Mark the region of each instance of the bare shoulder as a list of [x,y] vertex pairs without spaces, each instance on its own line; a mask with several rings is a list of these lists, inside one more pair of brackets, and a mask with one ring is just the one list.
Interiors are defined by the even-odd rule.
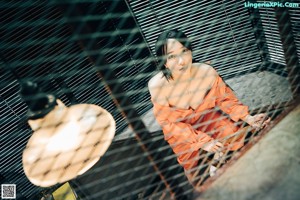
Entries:
[[195,68],[196,74],[195,72],[196,77],[200,77],[204,78],[204,77],[208,78],[212,78],[213,79],[217,78],[218,74],[216,70],[211,66],[207,64],[203,63],[194,63],[193,65]]
[[159,72],[151,78],[148,82],[148,88],[151,95],[153,101],[160,104],[165,105],[167,104],[166,96],[164,95],[165,93],[164,91],[166,87],[167,83],[167,81],[163,75],[162,72]]
[[148,87],[150,91],[157,88],[162,87],[165,83],[165,78],[164,78],[162,73],[160,72],[158,73],[151,78],[148,82]]

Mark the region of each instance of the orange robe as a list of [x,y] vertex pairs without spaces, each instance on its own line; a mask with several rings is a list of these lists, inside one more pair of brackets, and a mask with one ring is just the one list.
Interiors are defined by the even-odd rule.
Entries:
[[[153,109],[156,119],[161,126],[163,131],[165,140],[169,143],[177,157],[178,162],[186,169],[190,169],[196,166],[198,163],[197,157],[199,153],[199,149],[206,143],[216,138],[221,139],[236,132],[240,128],[233,123],[236,122],[249,114],[248,107],[242,104],[237,98],[232,90],[224,83],[219,75],[211,88],[204,98],[202,103],[195,110],[191,109],[180,109],[170,106],[163,106],[153,102]],[[230,150],[236,150],[240,148],[244,145],[244,138],[240,138],[240,139],[230,143],[223,142]],[[219,107],[223,112],[218,111],[215,107]],[[227,113],[231,119],[228,118],[224,113]]]

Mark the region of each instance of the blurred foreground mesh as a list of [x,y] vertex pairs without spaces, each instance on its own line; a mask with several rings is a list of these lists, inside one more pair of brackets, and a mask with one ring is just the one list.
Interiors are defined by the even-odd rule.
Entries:
[[[79,103],[96,104],[108,110],[113,116],[117,124],[116,137],[107,152],[95,166],[84,174],[69,182],[79,199],[166,199],[172,194],[178,199],[187,199],[193,191],[169,146],[163,139],[163,135],[153,116],[147,82],[156,72],[154,45],[156,38],[163,29],[177,28],[183,30],[193,41],[195,58],[199,62],[211,61],[212,65],[232,88],[243,103],[249,106],[252,113],[266,112],[273,120],[289,107],[299,93],[300,25],[299,27],[300,8],[252,8],[244,7],[244,1],[187,1],[112,1],[76,0],[56,1],[0,1],[0,74],[1,80],[0,85],[1,171],[1,182],[17,184],[17,197],[25,199],[37,199],[56,190],[60,185],[47,188],[40,188],[30,183],[24,174],[21,160],[22,152],[32,132],[26,121],[27,107],[19,95],[20,80],[29,79],[36,82],[46,91],[54,94],[68,106]],[[261,133],[248,137],[248,144]]]

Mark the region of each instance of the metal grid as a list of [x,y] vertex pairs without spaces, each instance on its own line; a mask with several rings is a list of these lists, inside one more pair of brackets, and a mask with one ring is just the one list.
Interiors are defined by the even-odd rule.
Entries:
[[[109,150],[94,167],[84,174],[70,182],[80,199],[167,199],[172,195],[179,199],[189,198],[193,190],[169,145],[163,139],[163,134],[152,113],[152,106],[147,85],[148,80],[156,73],[156,60],[154,50],[154,43],[161,30],[175,27],[183,30],[193,41],[195,59],[201,62],[212,61],[212,65],[234,90],[243,103],[249,106],[252,113],[267,112],[272,119],[289,107],[291,101],[299,95],[299,27],[297,21],[299,17],[299,8],[264,8],[256,9],[244,7],[244,1],[214,1],[210,3],[199,1],[148,1],[79,1],[1,1],[0,6],[0,44],[1,58],[0,62],[1,90],[1,145],[1,182],[17,184],[17,197],[27,199],[41,198],[43,194],[53,192],[60,184],[47,188],[37,187],[30,183],[24,174],[21,161],[21,155],[32,132],[26,121],[27,106],[21,98],[19,93],[20,81],[29,79],[39,83],[43,90],[54,94],[68,106],[78,103],[96,104],[108,110],[113,116],[117,124],[116,136]],[[250,144],[260,132],[247,138]],[[208,166],[208,162],[203,163],[203,167]],[[287,26],[290,30],[281,28]],[[202,176],[208,176],[206,171]]]

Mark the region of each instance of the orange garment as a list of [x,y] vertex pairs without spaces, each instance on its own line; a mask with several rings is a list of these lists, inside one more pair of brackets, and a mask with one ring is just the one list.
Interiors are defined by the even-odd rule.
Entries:
[[[218,76],[210,90],[204,98],[202,103],[195,110],[191,109],[180,109],[170,106],[163,106],[153,102],[153,106],[154,114],[163,131],[165,140],[169,143],[177,157],[178,162],[186,169],[190,169],[194,167],[198,164],[198,159],[199,149],[206,143],[217,138],[219,139],[232,134],[240,128],[233,123],[239,120],[249,114],[248,107],[243,105],[237,98],[231,89],[224,83],[222,79]],[[231,150],[236,150],[240,148],[244,145],[244,138],[241,138],[239,141],[235,141],[229,144],[225,142],[224,144]],[[216,109],[214,107],[219,107],[222,111],[230,116],[231,120],[225,115]]]

